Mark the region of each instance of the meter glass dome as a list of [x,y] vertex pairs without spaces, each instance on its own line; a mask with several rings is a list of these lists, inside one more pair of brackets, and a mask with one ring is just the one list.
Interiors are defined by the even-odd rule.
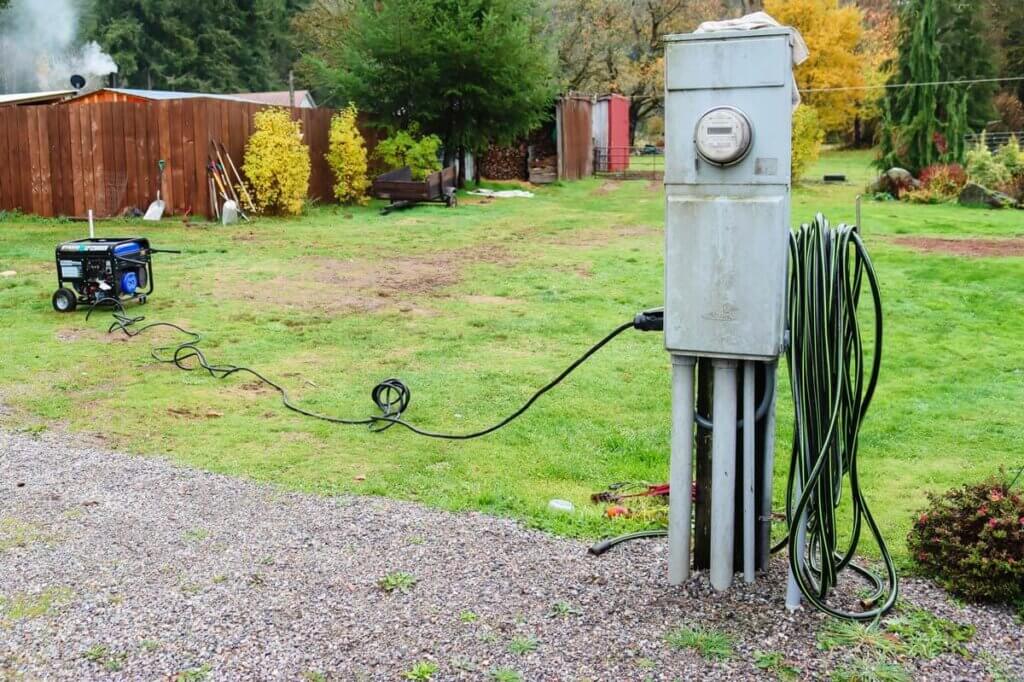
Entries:
[[706,112],[698,121],[695,137],[696,148],[700,157],[712,164],[724,166],[737,163],[745,157],[751,147],[752,131],[749,119],[740,110],[730,107],[717,107]]

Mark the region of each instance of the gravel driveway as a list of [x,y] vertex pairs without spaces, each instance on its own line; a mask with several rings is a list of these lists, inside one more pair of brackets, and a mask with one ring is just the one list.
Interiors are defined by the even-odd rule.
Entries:
[[[755,651],[776,652],[804,678],[824,677],[865,655],[855,647],[820,651],[815,638],[825,619],[815,613],[788,614],[783,607],[784,564],[777,559],[767,577],[719,596],[710,592],[702,575],[677,590],[665,586],[666,546],[660,541],[634,543],[599,558],[588,557],[585,544],[523,529],[513,522],[480,514],[452,514],[412,504],[373,498],[311,496],[181,467],[156,459],[107,452],[65,434],[30,435],[0,432],[0,679],[27,678],[398,680],[420,662],[424,674],[436,664],[434,679],[515,679],[514,670],[525,680],[762,679],[768,674],[754,665]],[[1024,632],[1009,610],[957,606],[929,583],[905,581],[904,598],[942,617],[977,626],[966,656],[947,654],[928,660],[906,657],[899,661],[913,679],[982,679],[996,675],[1024,677]],[[733,656],[719,662],[665,642],[666,633],[682,625],[699,625],[733,636]],[[415,576],[407,591],[384,592],[377,581],[395,571]]]

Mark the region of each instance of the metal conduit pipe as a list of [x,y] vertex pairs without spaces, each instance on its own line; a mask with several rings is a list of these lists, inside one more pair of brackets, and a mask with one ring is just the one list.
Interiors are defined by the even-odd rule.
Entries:
[[[743,516],[743,574],[745,583],[753,583],[755,576],[755,531],[756,527],[755,510],[755,428],[744,428],[743,433],[743,460],[742,483],[743,500],[742,504]],[[755,361],[747,360],[743,363],[744,374],[743,387],[743,414],[746,419],[754,412],[755,398]],[[753,420],[749,420],[748,424],[753,424]]]
[[[715,432],[712,442],[711,528],[710,557],[710,581],[714,589],[721,591],[728,589],[732,582],[734,566],[734,545],[735,513],[733,493],[736,483],[736,431],[732,429],[720,429]],[[714,421],[720,424],[732,424],[736,422],[737,404],[737,360],[715,359],[713,363],[713,377],[714,389],[712,413]]]
[[694,438],[694,371],[696,360],[693,356],[672,355],[673,380],[672,385],[672,410],[673,414],[671,440],[669,515],[669,582],[673,585],[679,585],[689,578],[690,570],[691,508],[692,463]]

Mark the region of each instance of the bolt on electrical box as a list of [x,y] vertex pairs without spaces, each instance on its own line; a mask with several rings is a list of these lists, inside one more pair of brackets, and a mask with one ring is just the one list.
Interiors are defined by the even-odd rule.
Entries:
[[666,37],[666,168],[665,341],[668,352],[690,356],[772,360],[783,352],[789,221],[791,125],[794,92],[790,28],[675,35]]

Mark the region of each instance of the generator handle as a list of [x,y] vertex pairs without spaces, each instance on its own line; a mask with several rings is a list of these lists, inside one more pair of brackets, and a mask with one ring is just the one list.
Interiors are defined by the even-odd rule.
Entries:
[[166,253],[179,254],[183,253],[179,250],[163,249],[149,248],[150,253]]

